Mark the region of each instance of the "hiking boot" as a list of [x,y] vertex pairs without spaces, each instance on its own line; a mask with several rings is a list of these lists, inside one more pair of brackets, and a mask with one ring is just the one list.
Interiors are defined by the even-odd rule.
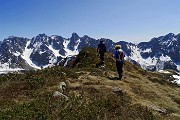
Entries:
[[122,78],[122,75],[119,75],[119,80],[123,79]]
[[104,61],[101,61],[101,64],[104,64]]

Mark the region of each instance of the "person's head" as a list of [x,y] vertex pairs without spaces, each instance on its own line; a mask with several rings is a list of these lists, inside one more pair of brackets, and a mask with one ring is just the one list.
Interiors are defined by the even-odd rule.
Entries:
[[103,41],[101,39],[100,44],[103,44]]
[[115,45],[115,48],[116,50],[121,49],[121,45]]

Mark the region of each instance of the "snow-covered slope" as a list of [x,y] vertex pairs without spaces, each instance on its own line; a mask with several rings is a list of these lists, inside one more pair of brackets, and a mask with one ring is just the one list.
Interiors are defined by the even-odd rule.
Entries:
[[[167,34],[167,35],[156,38],[151,39],[151,41],[147,42],[143,42],[138,44],[137,46],[139,50],[140,54],[144,60],[149,61],[145,66],[147,66],[147,69],[150,70],[157,70],[157,71],[161,69],[168,69],[179,70],[178,64],[180,61],[180,34],[176,35],[175,35],[172,33]],[[141,66],[143,65],[145,64],[141,64]],[[149,67],[150,66],[152,67]]]
[[[78,54],[79,53],[78,46],[80,42],[80,40],[79,38],[76,42],[77,44],[73,46],[73,50],[69,49],[68,46],[70,44],[71,40],[69,39],[65,39],[59,36],[54,36],[48,37],[47,35],[43,34],[39,34],[39,35],[35,37],[31,40],[27,42],[24,52],[23,51],[22,58],[32,67],[38,69],[45,68],[51,66],[56,65],[60,60],[69,56],[73,56]],[[62,46],[58,48],[57,46]],[[63,50],[63,54],[62,52]]]
[[30,43],[30,41],[28,41],[26,45],[25,49],[22,55],[21,56],[27,63],[28,64],[32,67],[35,68],[39,69],[38,68],[40,67],[38,67],[31,61],[30,56],[32,54],[33,50],[33,48],[28,48],[28,47]]
[[133,60],[137,62],[143,69],[151,70],[155,70],[157,71],[161,70],[165,68],[165,63],[170,62],[170,64],[172,60],[170,59],[172,58],[167,55],[165,55],[162,53],[161,55],[157,56],[156,55],[151,57],[152,56],[150,56],[143,58],[142,54],[144,53],[148,53],[146,52],[150,53],[152,52],[151,49],[147,49],[143,50],[139,48],[137,47],[139,46],[129,46],[132,51],[128,57]]

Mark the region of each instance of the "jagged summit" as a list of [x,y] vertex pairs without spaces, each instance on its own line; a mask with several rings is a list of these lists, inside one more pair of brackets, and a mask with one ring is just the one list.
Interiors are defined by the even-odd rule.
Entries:
[[72,35],[70,39],[72,40],[76,40],[80,38],[78,34],[74,32],[73,34],[72,32]]
[[81,38],[91,38],[87,35],[85,35]]

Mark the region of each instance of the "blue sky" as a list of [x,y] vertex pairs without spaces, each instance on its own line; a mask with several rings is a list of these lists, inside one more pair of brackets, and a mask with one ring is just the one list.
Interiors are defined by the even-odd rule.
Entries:
[[153,37],[157,37],[171,33],[180,34],[180,0],[0,0],[0,41],[12,35],[16,36],[23,37],[31,38],[41,33],[47,34],[48,36],[53,35],[61,35],[62,37],[69,38],[74,31],[81,37],[84,35],[87,35],[91,37],[96,39],[103,38],[108,38],[117,41],[124,40],[129,42],[133,42],[148,41]]

